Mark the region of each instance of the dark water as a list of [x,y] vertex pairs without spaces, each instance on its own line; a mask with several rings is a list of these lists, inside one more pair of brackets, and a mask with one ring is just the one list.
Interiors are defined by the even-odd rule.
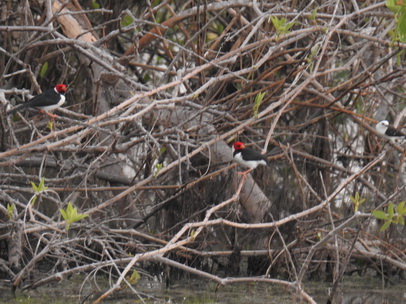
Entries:
[[[163,283],[142,280],[133,287],[143,299],[143,301],[127,287],[102,303],[135,303],[174,304],[196,304],[200,303],[221,304],[251,304],[268,303],[273,304],[308,303],[304,300],[299,298],[283,287],[261,283],[242,283],[225,286],[218,286],[211,282],[200,280],[191,280],[177,283],[167,289]],[[95,284],[95,280],[90,280],[82,285],[84,277],[79,278],[28,291],[17,291],[15,300],[7,283],[0,282],[0,303],[28,303],[32,304],[41,303],[53,304],[64,303],[81,303],[87,295],[91,295],[85,303],[90,303],[100,295],[98,288],[106,288],[108,283],[105,279]],[[406,303],[406,290],[404,282],[398,285],[382,288],[379,281],[366,278],[361,278],[343,284],[332,303],[371,304],[397,304]],[[328,284],[312,282],[305,284],[307,293],[318,303],[326,303],[330,289]]]

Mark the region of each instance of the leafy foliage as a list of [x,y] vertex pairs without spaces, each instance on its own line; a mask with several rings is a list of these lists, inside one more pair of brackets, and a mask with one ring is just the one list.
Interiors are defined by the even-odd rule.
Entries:
[[263,99],[267,92],[261,92],[257,94],[255,98],[255,103],[253,107],[253,111],[255,119],[256,118],[258,118],[258,111],[261,104],[263,100]]
[[316,17],[318,9],[317,6],[311,13],[310,18],[309,16],[310,20],[315,21],[316,21]]
[[366,201],[366,198],[362,198],[359,193],[358,190],[355,195],[356,196],[350,196],[350,199],[354,206],[354,212],[356,212],[358,211],[360,206]]
[[31,182],[32,189],[34,190],[35,194],[31,202],[32,205],[34,205],[36,201],[39,194],[48,189],[48,187],[44,185],[45,183],[45,179],[46,178],[42,177],[40,183],[39,182],[38,186],[33,182]]
[[49,120],[47,124],[47,128],[52,131],[54,127],[54,123],[53,120]]
[[91,5],[92,8],[95,9],[99,9],[100,8],[100,4],[95,0],[92,0]]
[[283,17],[279,19],[278,17],[272,16],[271,15],[270,19],[276,30],[276,32],[278,36],[289,33],[289,32],[291,28],[295,23],[294,22],[290,22],[288,23],[286,18]]
[[134,269],[130,277],[128,278],[127,279],[128,282],[133,285],[137,283],[141,277],[137,270]]
[[386,6],[394,13],[396,22],[396,28],[395,33],[393,38],[397,41],[404,43],[406,42],[406,5],[404,0],[387,0],[386,2]]
[[77,208],[72,206],[74,205],[70,202],[69,202],[67,207],[66,210],[60,209],[60,212],[62,216],[67,223],[67,224],[65,228],[68,231],[72,223],[79,221],[82,219],[87,217],[89,215],[85,214],[82,214],[77,212]]
[[40,72],[40,77],[43,78],[46,76],[48,69],[48,62],[45,62],[42,66]]
[[156,169],[154,173],[154,177],[156,177],[159,173],[163,166],[163,163],[158,163],[155,165],[155,169]]
[[9,205],[11,204],[7,204],[7,213],[9,220],[12,220],[14,216],[15,205],[13,204]]
[[385,230],[392,224],[396,224],[403,225],[405,224],[406,210],[405,201],[401,201],[395,208],[395,206],[391,201],[389,204],[387,208],[387,212],[385,213],[386,212],[380,210],[376,210],[372,211],[372,213],[375,217],[377,219],[385,221],[381,228],[380,231],[384,231]]
[[126,14],[127,15],[124,15],[121,21],[121,26],[125,27],[131,25],[133,22],[133,20],[131,16]]

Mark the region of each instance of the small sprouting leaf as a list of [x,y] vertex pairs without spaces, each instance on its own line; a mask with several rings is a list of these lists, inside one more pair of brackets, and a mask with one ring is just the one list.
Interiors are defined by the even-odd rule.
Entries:
[[287,23],[287,19],[283,17],[280,19],[276,17],[272,16],[271,15],[270,19],[276,30],[277,35],[280,36],[280,35],[289,33],[290,28],[296,23],[294,22]]
[[193,239],[191,240],[195,240],[196,234],[196,232],[193,228],[190,232],[190,237]]
[[390,226],[391,222],[391,220],[390,222],[389,220],[385,222],[382,226],[380,230],[380,231],[384,231]]
[[38,186],[33,182],[31,182],[31,185],[35,193],[35,194],[31,201],[31,204],[34,205],[37,199],[37,195],[44,191],[48,189],[49,188],[44,185],[45,183],[45,179],[46,178],[42,177],[40,183],[39,182]]
[[49,120],[47,124],[47,128],[52,131],[53,130],[53,126],[54,126],[53,120]]
[[258,118],[258,114],[259,108],[263,100],[263,99],[267,92],[261,92],[257,94],[255,98],[255,103],[253,107],[254,117],[257,118]]
[[374,210],[376,211],[372,211],[372,214],[378,219],[383,220],[385,221],[383,225],[380,230],[380,231],[384,231],[385,230],[392,224],[397,224],[404,225],[405,223],[406,208],[405,207],[406,202],[404,201],[401,202],[395,206],[394,203],[390,202],[387,208],[387,213],[380,211]]
[[391,203],[389,203],[387,210],[389,219],[392,219],[394,215],[394,205],[391,201]]
[[45,62],[42,66],[39,74],[41,78],[44,78],[46,76],[48,69],[48,62]]
[[38,189],[38,188],[34,182],[31,182],[31,185],[35,193],[39,192]]
[[93,0],[92,0],[91,5],[92,8],[95,9],[99,9],[100,7],[100,5],[97,1]]
[[60,212],[64,220],[67,221],[68,220],[68,216],[65,210],[61,209],[60,208]]
[[163,163],[156,163],[155,167],[156,171],[155,171],[153,176],[156,177],[159,173],[163,166]]
[[216,33],[212,32],[207,32],[206,35],[206,40],[209,42],[218,38],[220,36]]
[[131,25],[133,23],[133,19],[132,17],[128,15],[124,15],[124,16],[121,21],[121,26],[124,27]]
[[385,212],[379,210],[376,210],[372,211],[372,213],[376,219],[385,220],[389,219],[388,218],[388,217]]
[[67,207],[66,210],[60,209],[60,212],[62,216],[67,223],[65,229],[68,231],[72,223],[79,221],[84,218],[88,216],[87,214],[82,214],[77,212],[77,208],[73,207],[73,203],[69,202]]
[[359,193],[360,192],[356,192],[355,195],[356,196],[350,196],[350,200],[351,200],[354,206],[354,211],[356,212],[358,211],[360,206],[366,201],[366,198],[362,198]]
[[74,222],[79,221],[84,218],[88,217],[88,214],[77,214],[74,218],[73,222],[74,220]]
[[316,45],[315,45],[311,48],[310,59],[312,59],[318,54],[320,47],[317,43]]
[[7,212],[9,220],[12,220],[14,216],[15,205],[13,204],[9,205],[8,203],[7,206]]
[[139,281],[140,277],[139,273],[135,270],[133,270],[133,271],[130,278],[126,280],[131,284],[133,285],[135,284]]
[[31,182],[31,185],[35,193],[37,194],[49,188],[45,186],[44,187],[45,182],[45,178],[43,177],[42,177],[39,184],[38,183],[38,187],[34,182]]
[[39,184],[39,189],[40,187],[41,191],[44,190],[48,189],[46,188],[49,188],[44,186],[45,180],[44,176],[43,178],[42,176],[40,183]]
[[311,13],[310,18],[310,20],[315,21],[316,19],[316,15],[318,10],[317,6]]
[[403,201],[399,203],[396,208],[396,212],[401,215],[404,215],[406,212],[406,207],[405,203],[406,203],[405,201]]
[[222,23],[218,23],[216,29],[217,33],[219,34],[223,33],[224,29],[224,25]]
[[353,204],[356,204],[358,200],[359,196],[359,194],[360,193],[356,192],[355,196],[350,196],[350,200],[351,200]]

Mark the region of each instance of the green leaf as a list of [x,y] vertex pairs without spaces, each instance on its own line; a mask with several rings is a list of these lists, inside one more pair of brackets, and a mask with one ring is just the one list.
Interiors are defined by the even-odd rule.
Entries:
[[398,3],[396,2],[400,0],[388,0],[386,1],[386,5],[394,14],[398,13],[402,10],[401,6],[397,4]]
[[73,222],[76,222],[82,220],[84,218],[88,217],[88,214],[77,214],[77,215],[73,217]]
[[9,220],[12,220],[14,216],[15,205],[13,204],[9,205],[8,203],[7,206],[7,212]]
[[69,220],[68,219],[68,216],[65,210],[61,209],[59,209],[62,216],[65,221]]
[[49,120],[47,124],[47,128],[52,131],[53,130],[53,126],[54,126],[53,120]]
[[350,196],[350,200],[351,200],[354,206],[354,211],[357,212],[359,208],[366,200],[366,198],[362,198],[359,193],[360,192],[356,192],[354,197],[352,196]]
[[206,34],[206,41],[209,42],[214,40],[218,38],[220,36],[216,33],[208,31]]
[[39,182],[38,186],[33,182],[31,182],[32,189],[34,190],[35,194],[31,201],[31,205],[34,205],[37,199],[38,194],[39,194],[44,191],[48,189],[48,187],[44,186],[45,182],[45,178],[43,177],[42,176],[40,183]]
[[37,187],[36,184],[33,182],[31,182],[31,185],[35,193],[38,194],[43,191],[44,191],[49,188],[45,186],[44,187],[45,182],[45,178],[43,177],[42,177],[40,182]]
[[[383,231],[387,229],[392,223],[394,224],[405,225],[405,220],[406,210],[405,206],[406,202],[404,201],[401,202],[395,206],[394,203],[390,202],[387,208],[387,213],[378,210],[372,211],[372,214],[378,219],[384,220],[385,222],[382,227],[380,231]],[[396,213],[395,215],[395,211],[396,209]]]
[[400,42],[404,43],[405,41],[406,43],[406,12],[404,11],[401,13],[400,13],[397,19],[397,31]]
[[389,203],[387,210],[388,218],[391,219],[393,218],[394,214],[394,205],[391,201],[391,203]]
[[196,232],[193,228],[190,232],[190,236],[192,239],[194,241],[196,237]]
[[312,59],[318,54],[320,47],[319,45],[315,45],[311,48],[311,52],[309,57],[311,58],[309,59]]
[[380,231],[384,231],[390,226],[391,222],[389,220],[385,222],[382,226],[380,230]]
[[49,188],[44,186],[45,182],[45,178],[43,177],[42,176],[39,186],[41,190],[42,191],[43,190],[47,190],[45,189]]
[[372,213],[376,219],[385,220],[389,219],[388,218],[388,217],[385,212],[379,210],[376,210],[372,211]]
[[403,201],[399,203],[396,208],[396,212],[401,215],[404,215],[406,213],[405,202],[406,201]]
[[272,16],[270,16],[270,19],[276,30],[276,32],[278,36],[280,35],[289,33],[290,28],[296,23],[294,22],[287,23],[287,19],[283,17],[280,19],[276,17]]
[[82,214],[77,212],[77,208],[73,207],[73,205],[70,201],[66,209],[67,210],[59,209],[62,216],[67,223],[65,229],[68,231],[70,229],[70,225],[75,222],[79,221],[84,218],[88,216],[87,214]]
[[124,16],[121,21],[121,26],[124,27],[131,25],[133,23],[133,19],[132,17],[128,15],[124,15]]
[[222,23],[218,23],[216,29],[217,33],[219,34],[223,33],[224,29],[224,25]]
[[352,196],[350,196],[350,200],[351,200],[353,204],[356,204],[357,202],[356,198]]
[[31,185],[35,193],[39,192],[38,189],[38,188],[34,182],[31,182]]
[[253,107],[254,117],[257,118],[258,118],[258,114],[259,108],[263,100],[263,99],[267,92],[261,92],[257,94],[255,98],[255,103]]
[[135,270],[133,270],[133,271],[130,278],[126,280],[131,284],[133,285],[135,284],[139,281],[140,277],[139,273]]
[[46,76],[48,69],[48,62],[45,62],[42,66],[39,74],[40,78],[44,78]]
[[94,9],[99,9],[100,8],[100,4],[98,3],[96,2],[98,1],[93,0],[91,4],[91,7]]
[[312,12],[310,18],[310,20],[315,21],[316,19],[316,15],[318,10],[317,6]]
[[157,163],[155,166],[156,170],[153,175],[155,177],[158,175],[163,166],[163,163]]
[[394,33],[389,33],[390,37],[392,38],[392,42],[398,41],[402,42],[406,42],[406,8],[405,1],[403,0],[387,0],[386,2],[386,6],[393,12],[395,16],[394,16],[396,23],[396,29]]

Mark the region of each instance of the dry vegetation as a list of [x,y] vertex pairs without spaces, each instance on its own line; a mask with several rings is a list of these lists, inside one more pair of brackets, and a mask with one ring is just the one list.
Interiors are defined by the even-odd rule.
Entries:
[[[224,284],[243,281],[256,281],[284,285],[311,304],[315,302],[306,290],[306,279],[330,280],[335,288],[349,275],[380,276],[390,282],[404,278],[406,267],[405,226],[393,223],[383,232],[379,231],[384,221],[374,219],[371,210],[387,211],[390,202],[397,206],[405,197],[404,146],[388,142],[377,135],[373,125],[384,118],[399,127],[405,120],[405,44],[393,39],[396,26],[393,14],[381,1],[151,1],[21,1],[5,0],[1,2],[0,44],[0,276],[9,280],[13,288],[27,289],[63,279],[80,272],[113,274],[112,286],[92,298],[95,304],[127,286],[126,293],[137,288],[128,281],[128,275],[139,273],[145,278],[169,264],[168,280],[188,272]],[[48,117],[26,110],[8,118],[5,109],[57,84],[68,84],[67,103],[51,125]],[[268,154],[272,167],[257,169],[245,179],[236,174],[237,167],[231,163],[231,144],[236,138]],[[59,209],[66,210],[69,202],[86,218],[71,223],[69,231]],[[40,279],[36,275],[40,265],[47,267]]]

